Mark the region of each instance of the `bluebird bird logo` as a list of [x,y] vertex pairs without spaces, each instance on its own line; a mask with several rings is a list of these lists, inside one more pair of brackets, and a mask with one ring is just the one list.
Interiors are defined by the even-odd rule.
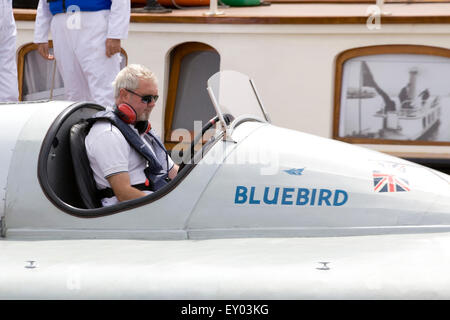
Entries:
[[283,170],[283,171],[291,175],[303,175],[303,172],[305,168],[301,168],[297,169],[295,168],[291,168],[293,169]]

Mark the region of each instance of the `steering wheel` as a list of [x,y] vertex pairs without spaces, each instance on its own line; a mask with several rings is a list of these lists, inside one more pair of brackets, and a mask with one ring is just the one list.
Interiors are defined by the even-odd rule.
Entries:
[[[194,157],[194,147],[203,136],[205,132],[209,129],[219,121],[219,116],[215,116],[206,123],[202,128],[201,133],[198,134],[193,140],[190,145],[190,159],[189,163],[191,162]],[[233,121],[234,117],[230,114],[224,114],[224,119],[227,125],[228,125]],[[183,161],[179,167],[178,172],[180,172],[185,166],[187,161],[184,161],[187,159],[183,159]]]

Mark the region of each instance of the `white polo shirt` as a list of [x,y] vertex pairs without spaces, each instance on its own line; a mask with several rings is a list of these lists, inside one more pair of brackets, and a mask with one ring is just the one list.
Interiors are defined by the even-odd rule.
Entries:
[[[147,163],[146,159],[142,156],[133,148],[129,144],[118,128],[113,125],[107,120],[98,120],[92,127],[85,141],[85,145],[87,153],[97,186],[99,190],[109,187],[111,187],[106,178],[112,175],[122,172],[128,172],[131,185],[144,183],[146,179],[144,172]],[[102,205],[107,206],[119,203],[116,197],[102,199]],[[143,134],[139,136],[149,147],[153,152],[153,143],[148,135]],[[172,160],[168,155],[168,165],[166,161],[161,164],[164,170],[170,171],[174,164]],[[133,125],[129,126],[138,134]],[[151,191],[144,191],[146,193],[150,195]]]

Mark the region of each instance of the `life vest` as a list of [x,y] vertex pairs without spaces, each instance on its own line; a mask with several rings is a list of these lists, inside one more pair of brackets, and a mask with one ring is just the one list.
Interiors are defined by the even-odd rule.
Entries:
[[[152,144],[153,148],[153,152],[135,131],[127,124],[123,121],[111,110],[107,110],[96,113],[93,117],[87,120],[92,124],[99,120],[107,120],[117,127],[130,145],[132,147],[147,160],[147,167],[144,172],[150,186],[149,190],[156,191],[168,183],[168,153],[162,142],[156,134],[153,129],[146,133],[155,143]],[[164,169],[161,164],[166,160],[167,170]]]
[[65,13],[70,6],[77,6],[80,11],[92,11],[109,10],[111,7],[111,0],[46,0],[49,4],[49,8],[53,16],[59,13]]

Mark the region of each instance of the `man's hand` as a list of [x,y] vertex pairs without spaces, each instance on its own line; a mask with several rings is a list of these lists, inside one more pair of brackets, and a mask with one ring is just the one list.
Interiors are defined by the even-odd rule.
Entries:
[[106,39],[106,55],[108,58],[121,51],[121,40],[119,39]]
[[37,49],[40,55],[45,59],[50,60],[54,60],[54,56],[49,54],[49,47],[48,42],[46,43],[39,43],[37,44],[38,48]]
[[171,178],[171,180],[175,178],[178,172],[179,166],[176,164],[174,164],[174,165],[170,171],[169,170],[168,176],[170,180]]

